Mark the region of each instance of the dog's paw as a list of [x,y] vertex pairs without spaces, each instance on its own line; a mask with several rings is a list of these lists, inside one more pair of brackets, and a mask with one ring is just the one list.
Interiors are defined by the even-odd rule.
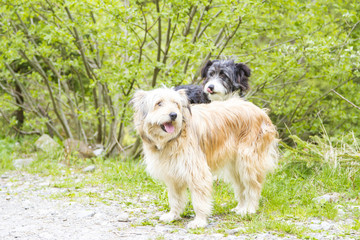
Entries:
[[252,214],[256,212],[255,208],[250,208],[237,206],[236,208],[232,209],[232,211],[241,216],[244,216],[248,214]]
[[163,214],[160,218],[159,220],[163,222],[171,222],[180,218],[181,217],[177,216],[174,214],[170,212],[169,213]]
[[206,219],[202,219],[196,218],[192,221],[190,222],[189,223],[187,226],[188,229],[203,228],[207,226],[208,224]]

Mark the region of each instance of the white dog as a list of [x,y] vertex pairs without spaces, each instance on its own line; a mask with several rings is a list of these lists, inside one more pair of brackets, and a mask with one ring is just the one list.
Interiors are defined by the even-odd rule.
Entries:
[[277,148],[277,132],[266,112],[253,104],[236,97],[231,98],[225,101],[189,106],[186,94],[183,90],[176,91],[166,88],[162,88],[149,91],[137,90],[132,101],[135,111],[134,117],[135,127],[142,139],[147,170],[152,176],[165,182],[167,186],[170,208],[170,212],[161,216],[160,221],[169,222],[179,218],[186,204],[186,188],[190,189],[193,205],[196,215],[195,219],[189,223],[188,228],[205,227],[212,208],[212,172],[223,170],[224,176],[233,183],[234,191],[238,201],[238,205],[234,210],[239,214],[255,213],[258,207],[259,200],[266,173],[274,168],[278,159]]

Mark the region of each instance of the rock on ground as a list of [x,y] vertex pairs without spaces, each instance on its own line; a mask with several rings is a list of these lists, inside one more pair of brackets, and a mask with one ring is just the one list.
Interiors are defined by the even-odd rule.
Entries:
[[81,157],[82,158],[91,158],[96,156],[91,148],[85,143],[81,141],[69,138],[64,141],[65,152],[68,154],[74,153]]
[[13,160],[13,166],[16,168],[20,168],[25,167],[30,165],[34,160],[33,158],[26,158],[22,159],[17,159]]
[[35,143],[36,148],[37,148],[46,152],[52,151],[53,150],[59,147],[59,144],[52,139],[49,135],[45,134],[43,134]]
[[322,196],[321,196],[311,199],[315,202],[320,203],[318,204],[323,204],[327,202],[337,202],[339,200],[340,196],[340,194],[335,192],[333,193],[329,193]]
[[96,166],[95,165],[91,165],[82,169],[83,172],[92,172],[96,170]]

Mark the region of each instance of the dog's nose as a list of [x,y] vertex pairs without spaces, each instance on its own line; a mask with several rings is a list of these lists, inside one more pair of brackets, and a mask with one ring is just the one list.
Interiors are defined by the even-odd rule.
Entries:
[[214,90],[214,86],[215,85],[211,84],[207,87],[212,91]]
[[169,115],[171,120],[174,121],[177,117],[177,113],[173,112],[172,111]]

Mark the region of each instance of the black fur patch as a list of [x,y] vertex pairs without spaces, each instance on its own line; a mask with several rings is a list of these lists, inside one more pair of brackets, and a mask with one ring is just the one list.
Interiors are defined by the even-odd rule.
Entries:
[[207,95],[203,90],[202,86],[196,85],[182,85],[174,88],[174,90],[179,91],[177,90],[184,89],[185,89],[190,103],[192,104],[209,103],[210,103],[210,101]]

